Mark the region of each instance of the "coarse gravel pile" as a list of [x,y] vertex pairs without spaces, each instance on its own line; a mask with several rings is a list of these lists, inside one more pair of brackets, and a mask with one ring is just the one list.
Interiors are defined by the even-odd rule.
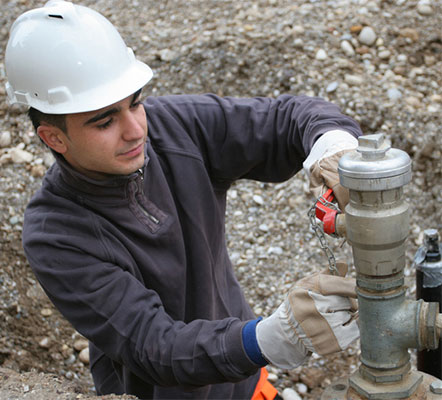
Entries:
[[[320,96],[339,105],[343,111],[356,119],[366,134],[385,132],[395,146],[407,151],[413,161],[413,180],[405,189],[411,210],[411,226],[407,249],[407,274],[411,297],[414,293],[412,260],[426,228],[437,228],[442,235],[441,113],[442,109],[442,6],[439,0],[258,0],[254,1],[214,0],[125,0],[87,0],[79,2],[101,12],[116,25],[129,46],[154,70],[155,77],[145,89],[145,94],[154,95],[212,92],[224,96],[276,96],[287,93]],[[52,306],[32,275],[21,248],[21,234],[24,208],[53,160],[35,135],[22,107],[8,105],[5,94],[4,52],[13,20],[24,11],[43,5],[43,0],[1,0],[0,29],[0,229],[0,399],[94,399],[84,341]],[[234,185],[228,194],[227,241],[238,276],[256,314],[266,316],[275,310],[294,281],[326,266],[326,259],[309,225],[307,212],[312,202],[305,175],[301,173],[286,183],[272,184],[243,181]],[[306,365],[293,371],[282,371],[269,366],[270,377],[285,399],[317,399],[325,388],[338,377],[347,376],[357,368],[359,345],[355,345],[347,351],[330,357],[312,357]],[[329,243],[337,257],[351,261],[351,251],[346,243],[330,238]],[[101,399],[129,399],[129,396],[108,396]]]

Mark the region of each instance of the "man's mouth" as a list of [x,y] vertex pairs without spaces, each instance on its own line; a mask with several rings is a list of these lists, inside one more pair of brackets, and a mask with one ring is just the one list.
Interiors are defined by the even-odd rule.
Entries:
[[120,156],[127,157],[134,157],[139,155],[143,150],[144,146],[144,142],[143,142],[127,151],[119,154]]

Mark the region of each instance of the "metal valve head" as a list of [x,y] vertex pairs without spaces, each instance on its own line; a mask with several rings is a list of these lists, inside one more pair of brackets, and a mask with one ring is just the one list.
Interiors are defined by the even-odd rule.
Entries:
[[338,168],[341,185],[349,189],[361,191],[376,191],[394,189],[405,185],[411,181],[411,160],[407,153],[399,149],[391,148],[390,143],[382,132],[377,134],[360,136],[358,140],[359,145],[356,151],[350,152],[346,154],[340,159]]

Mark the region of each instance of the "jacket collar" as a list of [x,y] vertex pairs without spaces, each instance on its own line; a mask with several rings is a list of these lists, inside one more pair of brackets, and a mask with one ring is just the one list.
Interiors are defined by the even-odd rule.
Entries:
[[149,157],[147,153],[147,142],[145,148],[145,158],[143,167],[139,170],[127,175],[110,175],[107,179],[101,180],[97,180],[86,176],[72,167],[61,154],[52,151],[57,164],[54,168],[58,169],[59,175],[63,182],[73,189],[79,194],[86,197],[92,196],[97,197],[105,196],[106,197],[113,198],[117,197],[122,198],[126,197],[127,187],[128,183],[134,180],[143,173],[149,161]]

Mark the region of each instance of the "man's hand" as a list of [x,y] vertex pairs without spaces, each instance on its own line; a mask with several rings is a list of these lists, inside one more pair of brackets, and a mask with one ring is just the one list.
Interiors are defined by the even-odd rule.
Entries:
[[258,323],[256,327],[256,338],[262,354],[269,362],[280,368],[291,369],[300,365],[307,359],[312,351],[320,355],[325,355],[346,349],[351,343],[359,337],[359,330],[355,316],[357,309],[355,282],[354,278],[344,278],[347,267],[345,263],[339,263],[338,268],[342,276],[330,276],[327,271],[317,273],[302,279],[292,288],[283,304],[269,317]]
[[337,129],[329,131],[322,135],[314,144],[306,160],[304,160],[303,167],[310,180],[310,192],[317,198],[323,195],[329,188],[332,189],[337,200],[340,210],[343,212],[349,200],[349,194],[347,189],[342,187],[339,183],[338,166],[339,159],[348,151],[353,151],[358,145],[358,140],[348,132]]
[[349,199],[349,191],[339,184],[338,165],[339,159],[347,152],[352,150],[342,150],[328,157],[316,161],[310,168],[310,190],[316,199],[321,196],[326,192],[328,188],[331,188],[338,202],[339,207],[342,212],[344,212],[345,207],[348,203]]

